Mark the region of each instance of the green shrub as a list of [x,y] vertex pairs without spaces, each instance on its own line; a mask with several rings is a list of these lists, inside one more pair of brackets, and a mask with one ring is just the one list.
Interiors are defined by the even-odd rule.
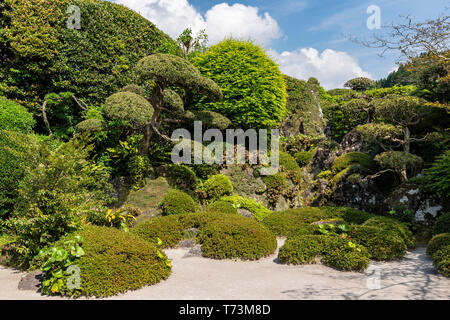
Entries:
[[184,229],[195,228],[200,229],[204,227],[208,224],[216,220],[221,218],[224,214],[223,212],[211,211],[203,211],[205,212],[189,213],[176,216],[181,224],[182,224]]
[[[8,0],[4,13],[5,28],[3,33],[5,52],[0,69],[0,74],[4,75],[0,81],[0,87],[5,87],[5,95],[26,102],[36,111],[44,95],[51,92],[71,91],[88,104],[101,104],[111,94],[118,91],[125,85],[131,83],[133,76],[133,68],[140,59],[154,52],[167,52],[181,55],[181,51],[174,40],[156,28],[154,24],[135,12],[122,5],[107,1],[93,0],[52,0],[32,1],[24,0],[14,1]],[[80,7],[82,30],[69,30],[66,23],[69,16],[65,13],[70,4]]]
[[342,218],[346,222],[350,224],[362,224],[374,216],[374,215],[369,213],[352,208],[346,207],[321,207],[321,209],[327,213],[331,217],[338,218]]
[[433,234],[435,235],[443,233],[450,233],[450,213],[444,213],[439,217],[437,218],[435,224],[433,228]]
[[183,225],[179,220],[178,216],[171,215],[173,216],[168,216],[153,218],[147,221],[142,222],[131,229],[131,233],[132,233],[147,241],[157,244],[158,242],[158,237],[162,242],[162,248],[172,248],[176,246],[182,240],[184,233],[185,229]]
[[369,255],[366,249],[347,240],[336,236],[312,235],[305,235],[289,238],[279,250],[278,258],[281,262],[296,265],[300,264],[315,263],[317,258],[320,256],[324,264],[344,271],[362,271],[366,269],[369,263]]
[[426,190],[430,192],[435,193],[440,197],[447,197],[450,193],[450,150],[439,157],[433,164],[431,168],[425,171],[425,178],[422,187]]
[[379,228],[388,231],[392,231],[402,239],[408,248],[415,248],[415,239],[412,233],[404,223],[402,223],[395,219],[380,216],[376,216],[369,219],[362,225],[369,226]]
[[234,207],[232,203],[226,201],[222,201],[220,200],[208,205],[207,210],[207,211],[214,212],[220,212],[230,214],[237,214],[238,212],[237,208]]
[[282,191],[286,185],[287,182],[284,174],[278,172],[275,174],[271,175],[263,176],[262,180],[264,181],[268,190],[277,190]]
[[28,134],[32,133],[32,130],[35,124],[35,121],[32,114],[28,112],[26,108],[14,102],[3,97],[0,97],[0,130],[16,131]]
[[32,159],[36,157],[38,148],[38,143],[34,136],[26,135],[22,133],[9,131],[0,130],[0,220],[4,220],[8,218],[12,212],[18,195],[19,187],[19,183],[26,174],[26,170],[32,161]]
[[391,260],[403,258],[406,253],[407,247],[402,238],[396,233],[394,231],[382,229],[375,226],[368,226],[364,224],[361,226],[354,227],[350,234],[357,242],[367,248],[372,259],[377,260]]
[[[155,245],[129,233],[125,233],[114,228],[88,226],[83,230],[77,233],[83,240],[82,245],[85,255],[75,262],[80,269],[81,281],[81,290],[78,294],[85,296],[106,297],[152,285],[168,278],[171,272],[170,262],[165,254],[158,249]],[[71,235],[60,241],[61,244],[68,240],[73,239],[75,235]]]
[[161,207],[164,215],[181,214],[191,212],[195,212],[197,208],[197,205],[191,197],[187,193],[174,189],[170,189],[164,197],[161,203]]
[[292,157],[289,153],[283,152],[279,152],[279,163],[282,168],[283,173],[284,172],[289,171],[298,171],[301,169],[300,168],[295,158]]
[[196,175],[194,171],[189,167],[184,165],[176,164],[172,164],[168,165],[159,166],[156,171],[159,176],[164,176],[168,181],[170,185],[174,188],[178,188],[185,191],[189,192],[194,191],[197,189],[198,180]]
[[346,82],[344,86],[356,91],[364,91],[372,88],[376,86],[376,82],[368,78],[362,77],[357,77]]
[[257,260],[262,257],[267,256],[275,252],[277,245],[277,241],[275,235],[255,220],[237,215],[224,215],[219,219],[215,220],[207,225],[201,230],[198,236],[198,240],[202,246],[202,253],[204,257],[219,259],[228,259]]
[[340,172],[348,167],[353,164],[359,164],[364,168],[368,169],[373,168],[374,164],[374,163],[371,156],[367,154],[359,152],[351,152],[342,155],[335,159],[332,166],[333,172]]
[[311,161],[314,155],[315,151],[315,149],[312,149],[308,151],[300,151],[294,154],[294,157],[299,165],[299,166],[303,167],[309,164]]
[[450,233],[442,233],[444,234],[439,234],[433,237],[428,243],[427,250],[427,254],[431,256],[433,256],[435,252],[439,250],[443,247],[449,245],[450,245]]
[[220,199],[220,200],[232,203],[235,208],[241,209],[245,209],[251,212],[254,218],[258,221],[262,221],[265,217],[271,213],[271,210],[270,210],[260,203],[252,199],[245,197],[237,195],[233,195],[231,196],[224,197]]
[[442,247],[437,251],[433,254],[433,263],[439,273],[440,273],[447,277],[450,277],[450,245],[447,245]]
[[193,63],[203,75],[211,79],[221,87],[224,97],[222,101],[213,103],[200,98],[197,104],[198,109],[219,112],[231,120],[234,126],[249,128],[273,128],[278,126],[286,114],[286,86],[282,75],[277,64],[270,59],[262,48],[250,42],[228,39],[212,47],[204,54],[193,59]]
[[231,195],[233,192],[233,186],[229,178],[221,173],[210,178],[204,183],[203,187],[209,200],[215,200],[227,195]]

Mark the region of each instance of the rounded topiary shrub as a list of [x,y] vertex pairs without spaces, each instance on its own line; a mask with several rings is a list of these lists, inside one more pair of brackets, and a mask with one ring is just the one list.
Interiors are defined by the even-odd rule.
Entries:
[[216,259],[230,259],[257,260],[264,256],[268,256],[275,252],[277,245],[277,241],[275,235],[269,230],[254,220],[237,215],[224,215],[220,218],[214,220],[201,229],[197,240],[202,244],[202,253],[204,257]]
[[350,234],[357,242],[367,248],[372,259],[377,260],[391,260],[403,258],[406,253],[407,247],[403,239],[396,233],[394,231],[382,229],[375,226],[368,226],[363,224],[362,226],[355,227]]
[[197,108],[204,110],[216,111],[230,119],[235,127],[254,128],[273,128],[278,126],[286,114],[286,87],[284,79],[277,64],[266,54],[262,48],[250,42],[231,39],[227,39],[212,47],[205,53],[193,59],[193,63],[200,71],[202,75],[212,79],[223,91],[223,100],[219,102],[212,102],[201,99],[197,102]]
[[[85,255],[73,263],[80,268],[81,282],[81,289],[79,293],[84,296],[106,297],[152,285],[168,278],[171,273],[170,263],[166,255],[158,249],[155,245],[129,233],[126,233],[114,228],[88,226],[77,234],[83,238],[82,247]],[[61,240],[61,244],[74,237],[73,235]]]
[[35,121],[32,114],[28,112],[26,108],[14,102],[3,97],[0,97],[0,130],[18,131],[27,134],[31,133],[33,128],[35,124]]
[[137,225],[133,228],[131,230],[132,233],[149,242],[158,243],[158,237],[162,242],[162,248],[170,248],[174,247],[182,240],[184,233],[185,229],[183,225],[179,220],[178,216],[166,216],[164,217],[158,217],[141,223]]
[[272,211],[264,206],[264,205],[253,199],[241,196],[235,194],[235,195],[223,197],[219,200],[232,203],[235,208],[241,209],[245,209],[251,212],[253,216],[257,221],[261,221],[272,212]]
[[208,199],[214,200],[227,195],[231,195],[233,192],[233,186],[230,179],[226,176],[222,174],[218,174],[210,178],[205,182],[203,187],[206,193]]
[[442,233],[444,234],[439,234],[433,237],[428,243],[427,250],[427,254],[431,256],[437,251],[441,248],[445,246],[450,245],[450,233]]
[[333,163],[332,168],[334,173],[340,172],[348,167],[353,164],[359,164],[364,168],[369,169],[373,167],[375,163],[370,155],[360,152],[351,152],[342,155],[335,159]]
[[412,233],[405,224],[402,223],[395,219],[381,216],[376,216],[366,221],[363,225],[366,226],[370,226],[393,232],[400,237],[404,241],[407,248],[415,248],[415,239]]
[[450,245],[447,245],[442,247],[433,254],[433,263],[439,273],[440,273],[447,277],[450,277]]
[[237,214],[238,212],[237,208],[231,203],[230,202],[222,201],[219,200],[209,205],[208,204],[207,211],[214,212],[218,212],[230,214]]
[[161,203],[161,207],[164,215],[182,214],[190,212],[195,212],[197,208],[197,204],[194,201],[191,196],[184,192],[174,189],[170,189],[164,197]]
[[336,236],[320,235],[304,235],[293,237],[288,239],[279,251],[278,257],[281,262],[294,265],[303,264],[315,263],[319,257],[324,264],[344,271],[361,271],[366,269],[370,261],[367,249],[359,245],[353,243],[348,240]]
[[328,214],[330,218],[342,218],[346,222],[350,224],[362,224],[374,216],[374,215],[357,209],[346,207],[322,207],[320,208]]
[[433,228],[433,234],[435,235],[443,233],[450,233],[450,213],[444,213],[439,217],[437,218]]

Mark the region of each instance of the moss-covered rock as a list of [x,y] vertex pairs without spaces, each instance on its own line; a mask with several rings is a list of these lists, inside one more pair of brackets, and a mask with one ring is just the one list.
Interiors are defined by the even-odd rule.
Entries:
[[374,167],[374,162],[371,156],[367,154],[359,152],[351,152],[342,155],[335,159],[332,166],[333,172],[337,173],[347,168],[353,164],[359,164],[364,168],[369,169]]

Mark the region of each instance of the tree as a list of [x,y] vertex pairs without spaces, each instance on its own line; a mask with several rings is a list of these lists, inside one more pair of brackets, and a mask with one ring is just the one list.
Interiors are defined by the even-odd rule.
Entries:
[[190,57],[192,53],[200,52],[203,53],[207,50],[208,37],[205,30],[200,31],[195,38],[192,34],[192,29],[186,28],[180,35],[177,39],[177,42],[181,48],[184,57],[186,58]]
[[401,182],[409,181],[408,180],[407,170],[416,170],[423,165],[423,161],[421,157],[411,154],[407,152],[395,151],[387,151],[376,156],[375,161],[379,163],[380,167],[384,170],[376,174],[376,176],[386,172],[391,171],[395,172],[399,175]]
[[249,128],[273,128],[278,126],[287,114],[286,105],[286,84],[277,64],[268,56],[262,48],[250,42],[228,39],[212,47],[205,53],[194,58],[192,62],[200,71],[203,75],[211,78],[221,87],[224,97],[220,102],[213,102],[197,97],[194,102],[196,109],[219,112],[231,120],[234,127]]
[[342,107],[346,112],[350,114],[354,114],[365,113],[366,117],[366,123],[370,123],[371,122],[372,114],[374,110],[374,105],[369,99],[363,98],[357,98],[351,100],[343,105]]
[[[136,67],[136,74],[139,85],[130,85],[123,88],[121,92],[115,93],[106,100],[104,108],[104,115],[110,119],[120,121],[123,126],[131,127],[136,131],[144,134],[139,150],[139,155],[148,155],[151,139],[154,134],[168,141],[173,142],[170,138],[160,132],[160,127],[163,122],[178,123],[185,121],[192,121],[196,119],[196,114],[185,110],[183,100],[175,90],[182,91],[182,90],[193,91],[206,96],[212,100],[220,100],[222,96],[221,89],[210,79],[203,77],[198,70],[190,62],[180,57],[168,54],[155,54],[140,60]],[[218,125],[223,124],[217,129],[225,129],[230,122],[218,113],[201,113],[202,120],[209,120]],[[83,129],[91,127],[99,129],[98,121],[89,123],[85,121],[77,126]]]
[[363,77],[359,77],[350,80],[345,83],[344,86],[356,91],[362,92],[376,86],[376,82],[368,78]]

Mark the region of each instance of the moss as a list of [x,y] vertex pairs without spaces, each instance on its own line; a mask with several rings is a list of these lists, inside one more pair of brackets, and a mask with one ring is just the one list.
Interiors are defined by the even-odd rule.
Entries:
[[287,171],[298,171],[301,169],[300,168],[295,158],[292,157],[289,153],[283,152],[279,152],[279,163],[282,168],[282,171],[286,172]]
[[217,219],[205,226],[199,233],[198,240],[202,246],[202,253],[204,257],[219,259],[231,259],[256,260],[274,253],[277,247],[277,243],[275,235],[266,228],[254,220],[237,215],[224,215],[219,219]]
[[300,151],[295,153],[294,156],[294,157],[299,165],[299,166],[303,167],[309,165],[314,155],[315,151],[315,149],[314,148],[307,151]]
[[433,254],[433,263],[439,273],[447,277],[450,277],[450,245],[447,245],[442,247],[437,251]]
[[162,242],[162,248],[170,248],[174,247],[182,240],[184,233],[185,228],[177,216],[167,216],[165,217],[160,217],[145,221],[137,225],[133,228],[131,230],[132,233],[147,241],[157,244],[158,243],[157,239],[159,238]]
[[279,172],[277,174],[265,176],[262,178],[268,190],[283,190],[287,183],[285,175]]
[[340,172],[348,167],[353,164],[359,164],[364,168],[369,169],[374,167],[374,162],[371,156],[367,154],[359,152],[351,152],[342,155],[335,159],[332,166],[333,172]]
[[203,187],[209,200],[215,200],[219,198],[227,195],[231,195],[233,192],[233,186],[229,178],[221,173],[210,178],[204,183]]
[[330,170],[327,170],[320,172],[317,176],[318,179],[324,179],[326,180],[332,177],[333,175],[333,174]]
[[161,203],[161,207],[163,212],[163,214],[167,215],[180,214],[191,212],[195,212],[197,208],[197,205],[191,197],[187,193],[174,189],[170,189],[164,197]]
[[440,249],[445,246],[450,245],[450,233],[442,233],[444,234],[439,234],[433,237],[429,242],[427,248],[427,253],[428,255],[433,256],[434,253]]
[[[159,251],[155,245],[129,233],[122,232],[114,228],[88,226],[77,234],[83,238],[82,246],[86,254],[75,262],[80,269],[81,281],[81,289],[79,294],[85,296],[106,297],[152,285],[168,278],[171,272],[170,262],[165,254]],[[68,240],[74,239],[69,235],[58,243],[62,245]]]
[[262,221],[265,217],[271,213],[271,210],[270,210],[260,203],[254,200],[249,198],[236,195],[231,196],[224,197],[220,199],[220,200],[232,203],[236,208],[240,208],[248,210],[252,213],[254,218],[258,221]]
[[435,235],[443,233],[450,233],[450,213],[444,213],[439,217],[437,218],[433,228],[433,234]]
[[220,212],[230,214],[237,214],[238,212],[237,208],[230,202],[224,201],[220,201],[220,200],[208,205],[207,210],[207,211],[216,212]]

